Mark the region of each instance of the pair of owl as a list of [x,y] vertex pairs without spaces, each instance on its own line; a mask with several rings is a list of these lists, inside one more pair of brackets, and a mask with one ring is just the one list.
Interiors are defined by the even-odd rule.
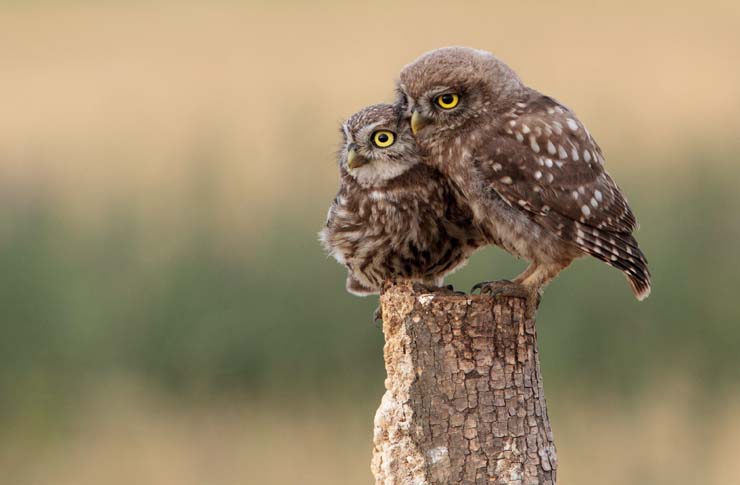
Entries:
[[385,280],[409,280],[429,286],[441,286],[445,276],[463,265],[476,249],[492,243],[531,264],[514,280],[475,285],[485,291],[538,296],[543,287],[575,259],[588,254],[622,271],[639,301],[649,296],[651,285],[647,261],[632,234],[638,224],[619,187],[604,169],[602,151],[586,128],[567,107],[525,85],[513,70],[487,51],[452,46],[428,52],[401,70],[395,105],[373,105],[351,116],[342,126],[344,141],[339,156],[341,185],[319,237],[328,251],[348,269],[347,290],[358,295],[377,293]]

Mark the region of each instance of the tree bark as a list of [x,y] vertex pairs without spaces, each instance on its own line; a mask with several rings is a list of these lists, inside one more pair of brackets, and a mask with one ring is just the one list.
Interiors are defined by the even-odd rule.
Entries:
[[390,285],[381,296],[385,341],[386,391],[375,417],[372,468],[376,483],[386,485],[419,484],[555,484],[557,460],[543,392],[534,318],[526,318],[525,301],[519,298],[415,292],[411,284]]

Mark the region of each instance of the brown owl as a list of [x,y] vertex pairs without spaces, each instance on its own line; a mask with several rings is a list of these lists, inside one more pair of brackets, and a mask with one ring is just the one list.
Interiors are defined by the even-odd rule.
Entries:
[[342,126],[344,141],[339,154],[340,188],[329,210],[326,225],[319,235],[326,250],[348,269],[346,289],[357,296],[378,293],[385,280],[409,280],[432,286],[440,286],[445,275],[462,266],[476,249],[484,243],[484,238],[472,223],[472,212],[458,200],[451,187],[437,170],[422,163],[407,121],[403,121],[396,107],[389,105],[375,105],[364,109],[348,119]]
[[451,47],[428,52],[402,70],[398,87],[400,108],[409,120],[419,146],[425,154],[425,162],[438,169],[457,186],[489,240],[514,255],[532,263],[513,282],[531,290],[542,288],[577,257],[591,255],[623,271],[638,300],[646,299],[651,289],[647,261],[632,234],[638,224],[622,193],[605,169],[602,151],[587,129],[569,109],[553,99],[526,86],[512,69],[488,52],[460,47]]

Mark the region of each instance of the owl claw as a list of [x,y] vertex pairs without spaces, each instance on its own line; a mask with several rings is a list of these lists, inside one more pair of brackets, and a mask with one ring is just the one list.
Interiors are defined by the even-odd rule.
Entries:
[[428,285],[417,282],[413,284],[413,288],[415,292],[420,293],[434,293],[448,295],[457,295],[455,296],[465,295],[465,293],[460,291],[456,291],[452,285],[447,285],[439,287],[432,285]]
[[526,310],[525,314],[527,318],[534,318],[541,299],[541,295],[538,288],[523,285],[507,280],[498,280],[500,281],[483,282],[476,284],[471,290],[471,294],[476,290],[480,290],[480,295],[488,295],[493,297],[502,296],[521,298],[525,300],[526,304]]
[[412,287],[413,291],[417,293],[431,293],[435,292],[438,288],[436,286],[424,284],[419,282],[413,282]]
[[453,285],[449,284],[442,287],[439,287],[436,292],[449,295],[458,296],[466,296],[466,292],[462,291],[455,290]]
[[373,313],[373,323],[380,321],[382,322],[383,320],[383,316],[382,307],[379,305],[375,310]]
[[495,290],[500,286],[514,284],[508,280],[499,280],[497,281],[486,281],[480,282],[475,285],[471,288],[470,293],[473,294],[476,290],[480,290],[480,294],[486,294],[493,295]]

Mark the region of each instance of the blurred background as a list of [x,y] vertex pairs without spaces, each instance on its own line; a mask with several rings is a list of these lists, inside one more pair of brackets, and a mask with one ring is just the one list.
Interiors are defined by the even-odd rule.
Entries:
[[[545,385],[564,484],[723,484],[740,482],[740,301],[740,216],[740,165],[740,5],[737,1],[573,2],[376,2],[357,5],[341,2],[7,0],[0,3],[0,484],[370,484],[372,419],[383,391],[382,332],[370,319],[378,299],[353,297],[344,291],[344,269],[323,254],[316,237],[338,183],[334,157],[341,120],[367,104],[391,100],[394,81],[402,66],[430,48],[465,44],[492,51],[515,68],[528,84],[557,98],[577,112],[604,148],[609,171],[625,190],[642,226],[637,234],[655,274],[653,295],[638,305],[620,273],[592,260],[580,260],[549,287],[537,317]],[[514,276],[524,265],[493,247],[478,254],[449,281],[465,290],[480,280]]]

